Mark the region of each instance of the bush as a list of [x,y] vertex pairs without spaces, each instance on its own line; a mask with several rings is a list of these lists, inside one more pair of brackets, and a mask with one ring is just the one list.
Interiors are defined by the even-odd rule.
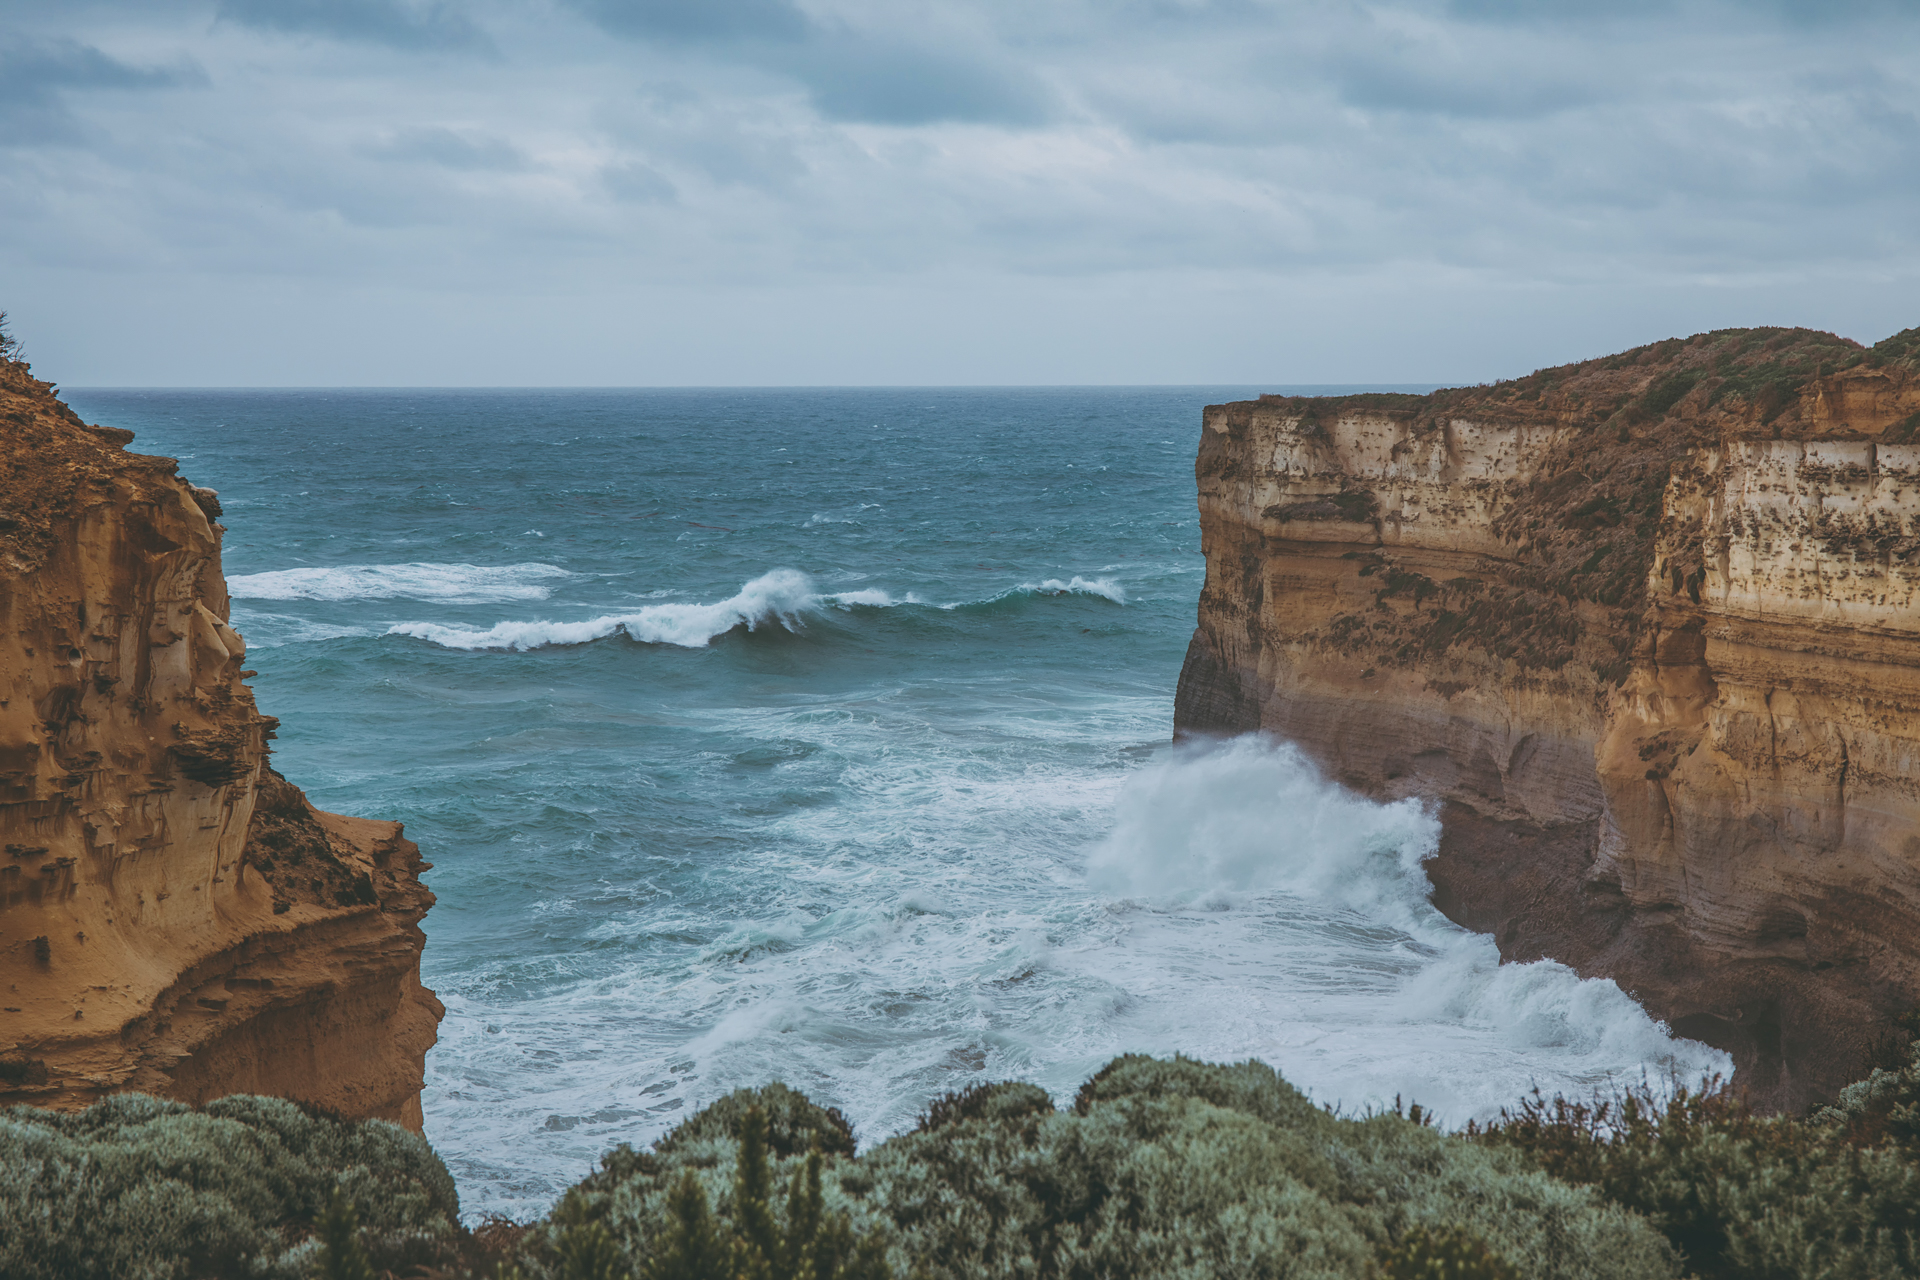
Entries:
[[1916,1167],[1920,1062],[1896,1072],[1882,1070],[1844,1091],[1838,1104],[1808,1119],[1758,1116],[1717,1080],[1664,1097],[1645,1087],[1584,1103],[1533,1096],[1489,1128],[1469,1133],[1482,1144],[1517,1150],[1540,1170],[1569,1183],[1591,1186],[1611,1202],[1641,1214],[1679,1251],[1690,1271],[1705,1280],[1795,1280],[1799,1277],[1877,1277],[1920,1273],[1920,1165]]
[[[1275,1278],[1368,1277],[1394,1256],[1407,1265],[1481,1265],[1483,1270],[1387,1273],[1503,1277],[1502,1265],[1535,1280],[1677,1276],[1672,1249],[1636,1216],[1531,1167],[1519,1153],[1462,1141],[1397,1113],[1345,1119],[1322,1111],[1263,1064],[1217,1065],[1131,1056],[1115,1060],[1085,1085],[1069,1112],[1059,1112],[1030,1084],[986,1085],[935,1101],[918,1128],[859,1155],[777,1141],[772,1133],[839,1135],[844,1123],[784,1087],[738,1093],[688,1121],[649,1152],[617,1151],[567,1198],[524,1255],[527,1270],[548,1278],[577,1274],[562,1254],[572,1233],[589,1230],[622,1253],[622,1274],[677,1280],[705,1278],[721,1251],[736,1257],[736,1274],[782,1278],[799,1254],[789,1241],[809,1223],[835,1223],[833,1265],[847,1275],[922,1275],[931,1280],[1092,1280],[1227,1274]],[[764,1115],[770,1134],[754,1138],[755,1115]],[[773,1208],[784,1185],[787,1209]]]
[[[875,1235],[856,1236],[845,1212],[828,1210],[822,1178],[824,1155],[818,1142],[802,1155],[792,1149],[791,1134],[845,1134],[851,1156],[851,1137],[838,1113],[817,1108],[782,1085],[759,1091],[739,1091],[690,1120],[656,1147],[656,1152],[694,1152],[665,1196],[653,1203],[638,1233],[630,1202],[605,1192],[640,1177],[667,1175],[660,1162],[624,1151],[608,1156],[607,1169],[627,1172],[589,1180],[566,1193],[547,1222],[536,1227],[521,1247],[522,1260],[536,1272],[566,1280],[782,1280],[889,1280],[882,1241]],[[717,1219],[710,1210],[707,1182],[695,1169],[713,1167],[712,1151],[730,1138],[733,1143],[731,1190]],[[786,1156],[784,1213],[777,1209],[775,1164]],[[788,1140],[776,1145],[768,1115],[780,1114]],[[775,1112],[751,1099],[754,1092],[766,1095]]]
[[321,1243],[310,1238],[333,1204],[335,1231],[343,1220],[371,1268],[401,1270],[447,1260],[459,1235],[457,1195],[450,1175],[422,1138],[386,1121],[349,1122],[322,1116],[280,1099],[235,1095],[200,1108],[126,1093],[70,1115],[17,1106],[0,1114],[0,1275],[13,1280],[148,1279],[211,1275],[304,1276],[314,1267]]
[[0,361],[15,361],[20,358],[21,346],[20,341],[8,332],[6,312],[0,310]]

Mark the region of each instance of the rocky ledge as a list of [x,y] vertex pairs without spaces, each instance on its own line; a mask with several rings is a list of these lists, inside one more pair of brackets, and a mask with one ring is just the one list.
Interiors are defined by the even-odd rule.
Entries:
[[316,1102],[349,1118],[382,1117],[420,1128],[423,1060],[444,1009],[420,981],[421,919],[435,899],[417,878],[427,867],[398,824],[323,814],[267,764],[275,720],[257,712],[221,571],[218,497],[179,478],[174,460],[126,452],[132,432],[86,425],[22,364],[0,359],[0,913],[0,1103],[77,1108],[113,1091],[138,1090],[194,1103],[241,1091]]
[[1440,851],[1429,865],[1437,904],[1459,923],[1494,935],[1505,959],[1553,958],[1626,987],[1677,1031],[1731,1051],[1738,1081],[1760,1105],[1789,1110],[1829,1096],[1891,1050],[1920,998],[1920,329],[1868,347],[1810,330],[1754,329],[1704,333],[1497,384],[1418,396],[1266,397],[1206,409],[1197,469],[1207,577],[1177,699],[1176,728],[1184,734],[1267,730],[1298,743],[1339,780],[1377,798],[1431,797],[1444,820]]

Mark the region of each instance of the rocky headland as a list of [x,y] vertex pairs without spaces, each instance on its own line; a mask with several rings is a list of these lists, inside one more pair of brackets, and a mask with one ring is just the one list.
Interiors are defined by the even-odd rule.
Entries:
[[418,878],[427,865],[397,824],[322,813],[268,764],[274,720],[257,711],[221,570],[218,496],[178,477],[175,460],[126,452],[132,432],[87,425],[23,364],[0,359],[0,924],[0,1103],[72,1108],[132,1089],[196,1104],[234,1092],[271,1094],[317,1103],[350,1118],[381,1117],[419,1128],[424,1053],[433,1044],[442,1006],[420,983],[421,919],[435,899]]
[[1181,734],[1269,731],[1299,744],[1339,780],[1374,797],[1432,797],[1444,821],[1440,850],[1429,865],[1437,905],[1462,925],[1493,934],[1505,959],[1553,958],[1620,983],[1677,1032],[1730,1050],[1739,1082],[1759,1105],[1792,1110],[1829,1096],[1904,1044],[1901,1023],[1920,1001],[1920,329],[1869,347],[1811,330],[1749,328],[1676,339],[1498,384],[1413,395],[1262,399],[1207,408],[1196,469],[1207,576],[1176,705]]

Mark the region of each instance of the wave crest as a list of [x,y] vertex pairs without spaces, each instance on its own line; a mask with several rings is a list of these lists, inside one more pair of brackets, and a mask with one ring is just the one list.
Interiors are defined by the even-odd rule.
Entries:
[[1023,593],[1039,595],[1064,595],[1073,594],[1099,596],[1123,605],[1127,602],[1124,588],[1114,579],[1105,577],[1091,580],[1075,574],[1070,580],[1048,579],[1038,583],[1023,583],[1016,590]]
[[[734,597],[712,604],[671,603],[646,606],[634,612],[605,615],[573,623],[544,620],[502,622],[484,630],[415,620],[394,624],[386,633],[422,639],[449,648],[471,650],[529,650],[548,646],[587,643],[623,633],[638,642],[698,648],[735,629],[777,625],[791,632],[802,628],[806,614],[831,607],[845,611],[930,603],[913,592],[899,597],[877,587],[819,595],[807,574],[791,569],[776,569],[745,584]],[[1068,581],[1053,579],[1020,585],[986,600],[936,606],[944,610],[964,609],[1035,596],[1090,595],[1125,604],[1125,591],[1113,578],[1089,579],[1077,576]]]
[[523,651],[547,646],[585,643],[623,632],[638,642],[698,648],[742,625],[751,630],[773,623],[792,631],[800,627],[803,613],[818,603],[809,578],[798,571],[780,568],[748,582],[733,598],[713,604],[673,603],[647,606],[633,613],[606,616],[578,622],[503,622],[484,630],[421,622],[399,623],[390,628],[387,634],[411,636],[454,649],[507,649]]

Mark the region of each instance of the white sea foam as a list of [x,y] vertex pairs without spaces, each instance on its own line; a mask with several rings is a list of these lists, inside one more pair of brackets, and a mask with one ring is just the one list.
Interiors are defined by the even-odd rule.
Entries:
[[[1454,926],[1431,905],[1423,862],[1437,850],[1439,825],[1429,808],[1412,800],[1381,806],[1330,783],[1290,745],[1252,737],[1173,753],[1136,774],[1116,809],[1115,828],[1089,857],[1089,883],[1119,894],[1142,939],[1178,936],[1194,915],[1269,918],[1289,936],[1271,943],[1293,990],[1271,1007],[1272,1024],[1247,1031],[1271,1046],[1255,1051],[1323,1101],[1375,1106],[1394,1094],[1412,1096],[1456,1121],[1487,1114],[1535,1084],[1574,1092],[1613,1076],[1691,1077],[1730,1068],[1723,1053],[1675,1038],[1610,980],[1585,980],[1559,963],[1501,964],[1493,940]],[[1207,1031],[1171,1009],[1177,1044],[1203,1043]],[[1108,971],[1127,973],[1124,959]]]
[[295,568],[229,577],[229,594],[243,599],[345,601],[401,598],[448,603],[487,603],[548,599],[554,582],[571,576],[566,570],[546,563],[525,563],[502,566],[436,563],[404,563]]
[[836,593],[819,598],[824,602],[846,609],[858,607],[887,608],[905,604],[922,604],[926,603],[918,594],[910,592],[897,597],[882,589],[863,589]]
[[[1609,981],[1584,981],[1558,964],[1501,965],[1492,940],[1457,929],[1429,905],[1422,861],[1436,846],[1437,822],[1419,803],[1376,805],[1327,782],[1293,749],[1260,739],[1165,752],[1142,768],[1116,768],[1113,756],[1019,755],[988,762],[964,735],[915,737],[913,751],[886,751],[910,725],[809,707],[723,716],[727,736],[819,743],[806,768],[843,758],[839,804],[799,807],[770,822],[750,853],[667,896],[632,890],[610,871],[596,941],[646,945],[595,978],[555,984],[541,997],[495,996],[485,974],[434,974],[450,1010],[429,1065],[428,1132],[456,1170],[468,1210],[537,1210],[613,1142],[644,1144],[730,1089],[778,1078],[851,1115],[864,1146],[910,1126],[931,1097],[985,1079],[1032,1079],[1064,1101],[1092,1071],[1119,1052],[1185,1053],[1210,1060],[1264,1059],[1319,1101],[1355,1109],[1414,1098],[1454,1125],[1511,1104],[1533,1086],[1576,1094],[1611,1080],[1726,1070],[1725,1056],[1670,1035]],[[1106,706],[1106,723],[1069,725],[1083,747],[1153,730],[1165,703],[1147,699]]]

